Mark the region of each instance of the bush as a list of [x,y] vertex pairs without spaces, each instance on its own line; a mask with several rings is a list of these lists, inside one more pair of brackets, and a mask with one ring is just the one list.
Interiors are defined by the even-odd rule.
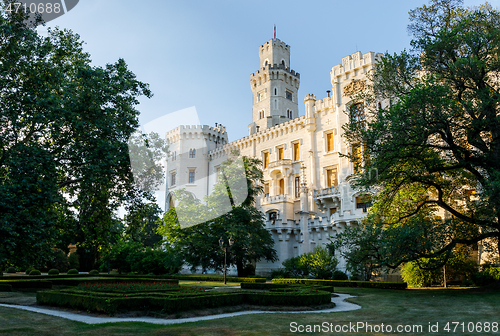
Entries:
[[41,272],[38,270],[35,269],[31,270],[29,274],[30,276],[37,275],[41,275]]
[[496,281],[500,280],[500,267],[486,267],[488,268],[484,268],[481,272],[476,272],[476,273],[472,275],[472,281],[478,286],[483,286],[488,285],[495,282]]
[[273,279],[272,282],[278,284],[300,284],[325,285],[343,287],[360,287],[369,288],[392,289],[407,289],[407,283],[403,282],[375,282],[369,281],[335,280],[309,279]]
[[0,284],[0,292],[11,292],[12,290],[12,286],[9,284]]
[[33,268],[28,268],[27,270],[26,268],[25,274],[28,275],[30,274],[31,270],[33,270]]
[[59,274],[59,270],[57,269],[51,269],[48,271],[48,275],[57,275]]
[[68,256],[61,250],[58,249],[53,251],[51,258],[49,262],[47,262],[47,267],[50,269],[57,269],[61,272],[66,272],[69,268],[69,263]]
[[67,274],[70,275],[75,275],[79,274],[78,270],[76,269],[72,269],[68,270]]
[[94,275],[92,276],[99,275],[99,271],[94,269],[90,271],[89,274],[90,275]]
[[283,277],[296,277],[303,278],[311,276],[315,278],[327,279],[331,279],[338,264],[338,261],[328,248],[321,246],[317,246],[310,252],[297,257],[295,257],[288,259],[283,262],[284,270],[282,273]]
[[411,287],[415,287],[419,288],[424,287],[429,287],[436,283],[441,283],[442,279],[442,268],[434,269],[426,269],[432,267],[432,260],[425,258],[421,258],[418,263],[416,261],[412,262],[408,262],[401,267],[401,274],[404,281]]
[[271,279],[278,278],[285,278],[290,276],[290,274],[283,268],[278,268],[280,269],[273,270],[271,271],[270,276]]
[[79,256],[76,252],[73,252],[69,254],[68,261],[68,268],[71,269],[80,269]]
[[16,273],[16,268],[14,267],[9,267],[6,271],[6,273]]
[[348,278],[347,274],[339,270],[337,270],[333,272],[332,280],[348,280]]

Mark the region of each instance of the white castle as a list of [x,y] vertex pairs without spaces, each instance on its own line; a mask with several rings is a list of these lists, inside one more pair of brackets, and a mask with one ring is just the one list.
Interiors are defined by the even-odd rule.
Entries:
[[[348,227],[356,225],[366,214],[368,201],[366,195],[351,188],[349,181],[354,175],[358,166],[339,154],[353,153],[361,164],[364,159],[362,143],[347,143],[342,136],[342,126],[347,122],[364,122],[364,102],[352,100],[352,94],[363,90],[368,75],[382,54],[370,52],[364,54],[357,52],[342,59],[342,63],[333,67],[330,73],[332,87],[327,96],[320,101],[312,94],[304,95],[305,115],[299,116],[298,110],[300,74],[290,68],[290,46],[277,39],[272,39],[259,47],[260,64],[258,70],[250,76],[250,84],[253,94],[252,121],[249,126],[249,135],[229,143],[226,128],[221,125],[211,126],[180,126],[168,132],[166,137],[171,153],[167,168],[167,181],[166,208],[173,205],[171,193],[180,186],[191,192],[200,200],[209,193],[216,182],[218,169],[233,150],[238,149],[241,155],[260,158],[263,163],[265,193],[257,199],[257,205],[266,217],[266,228],[272,235],[279,258],[275,263],[262,261],[256,263],[256,273],[263,274],[280,267],[284,260],[310,251],[316,246],[328,243],[328,238]],[[341,259],[340,268],[346,268]],[[344,112],[350,110],[350,116]]]

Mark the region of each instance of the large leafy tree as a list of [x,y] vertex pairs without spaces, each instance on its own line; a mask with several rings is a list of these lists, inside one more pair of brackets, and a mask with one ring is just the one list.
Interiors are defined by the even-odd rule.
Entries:
[[[228,264],[236,265],[239,276],[245,275],[245,268],[251,263],[262,259],[272,261],[277,259],[276,252],[273,247],[274,242],[270,234],[265,228],[263,215],[255,206],[256,196],[262,192],[262,173],[259,159],[244,157],[240,159],[230,158],[222,166],[219,181],[214,187],[213,193],[206,198],[204,203],[195,199],[187,192],[181,189],[174,195],[180,207],[187,203],[187,209],[170,208],[160,222],[158,232],[166,237],[167,243],[171,245],[182,254],[186,262],[194,267],[212,268],[219,269],[223,266],[224,255],[219,246],[219,239],[223,238],[226,244],[230,238],[234,238],[234,244],[228,254]],[[182,228],[177,219],[176,210],[191,213],[194,217],[202,219],[211,211],[218,211],[226,205],[220,205],[230,197],[230,211],[218,217],[200,224]],[[248,195],[239,205],[235,200],[242,194]],[[240,181],[243,168],[246,178],[243,184],[232,182]],[[189,202],[184,201],[191,197]],[[237,186],[230,189],[229,186]]]
[[368,148],[371,156],[357,182],[357,186],[378,194],[365,224],[366,235],[355,234],[351,240],[346,233],[342,235],[347,244],[373,236],[365,251],[370,258],[376,257],[383,265],[395,268],[402,263],[424,257],[437,259],[436,267],[443,264],[457,246],[493,242],[498,255],[500,227],[500,12],[487,4],[474,8],[462,8],[460,0],[432,0],[429,5],[411,11],[409,30],[413,35],[412,51],[393,55],[387,54],[380,61],[373,74],[373,92],[354,98],[365,100],[366,123],[350,123],[345,129],[346,139],[352,143],[361,142]]
[[149,195],[135,187],[130,164],[127,142],[138,126],[137,96],[152,96],[146,84],[138,81],[122,59],[102,67],[91,66],[90,55],[84,52],[78,35],[66,30],[52,29],[46,38],[38,35],[34,27],[25,21],[26,16],[19,12],[5,12],[0,17],[0,234],[2,241],[0,245],[0,264],[33,264],[41,262],[55,244],[64,245],[70,241],[78,242],[80,253],[91,255],[83,259],[85,268],[91,268],[115,221],[113,211],[124,202],[141,199]]

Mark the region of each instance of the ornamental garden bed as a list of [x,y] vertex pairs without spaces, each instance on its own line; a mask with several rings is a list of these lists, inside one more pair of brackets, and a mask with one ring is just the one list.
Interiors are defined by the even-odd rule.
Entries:
[[163,283],[150,283],[130,282],[119,284],[83,284],[73,289],[42,291],[37,292],[37,303],[41,305],[47,305],[80,309],[113,315],[119,313],[131,311],[155,311],[168,314],[196,309],[215,308],[242,305],[277,306],[317,306],[331,303],[331,293],[308,286],[297,286],[297,290],[279,291],[280,292],[238,290],[227,292],[210,291],[200,287],[185,286]]
[[368,288],[391,289],[407,289],[407,283],[403,282],[381,282],[363,281],[341,280],[333,280],[311,279],[299,279],[281,278],[276,279],[272,279],[272,284],[294,284],[317,285],[331,286],[344,287],[359,287]]

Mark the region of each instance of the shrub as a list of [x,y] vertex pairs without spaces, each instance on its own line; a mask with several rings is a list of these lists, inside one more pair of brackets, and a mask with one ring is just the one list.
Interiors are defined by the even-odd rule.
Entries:
[[94,269],[90,271],[89,274],[90,275],[94,275],[92,276],[96,275],[99,275],[99,271]]
[[278,278],[284,278],[289,277],[289,273],[283,268],[279,268],[279,269],[272,270],[270,276],[271,279]]
[[34,269],[30,271],[29,275],[32,276],[37,275],[41,275],[41,272],[38,270]]
[[338,264],[338,261],[328,248],[321,246],[317,246],[310,252],[297,257],[295,257],[288,259],[283,262],[284,269],[282,272],[283,277],[296,277],[303,278],[311,276],[315,278],[327,279],[331,279]]
[[333,273],[332,280],[348,280],[348,278],[347,274],[339,270],[335,270]]
[[30,274],[31,270],[33,270],[33,268],[28,268],[27,270],[26,268],[25,274],[28,275]]
[[12,290],[12,286],[9,284],[0,284],[0,292],[11,292]]
[[48,271],[48,275],[57,275],[59,274],[59,270],[57,269],[51,269]]
[[78,270],[76,269],[72,269],[68,270],[67,274],[70,275],[75,275],[79,274]]
[[409,262],[403,265],[401,269],[402,279],[411,287],[428,287],[435,283],[440,283],[442,280],[442,268],[434,269],[426,269],[432,267],[432,260],[426,258],[422,258],[417,262]]
[[16,273],[16,268],[14,267],[9,267],[6,271],[6,273]]
[[73,252],[69,254],[68,261],[68,268],[71,269],[80,269],[79,256],[76,252]]
[[472,281],[478,286],[484,286],[492,283],[498,280],[500,280],[500,267],[486,267],[488,268],[484,268],[481,272],[476,272],[476,273],[472,275]]
[[301,284],[330,286],[349,287],[362,287],[369,288],[392,289],[407,289],[407,283],[403,282],[376,282],[368,281],[336,280],[308,279],[273,279],[272,282],[278,284]]

